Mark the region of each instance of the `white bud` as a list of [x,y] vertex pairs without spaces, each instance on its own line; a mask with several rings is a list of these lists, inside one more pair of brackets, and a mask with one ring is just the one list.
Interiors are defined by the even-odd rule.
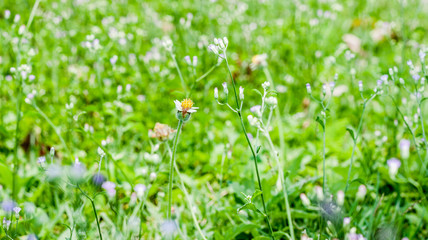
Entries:
[[356,196],[357,200],[360,200],[364,199],[364,198],[367,193],[367,189],[365,185],[360,185],[357,192]]
[[214,89],[214,98],[217,100],[219,96],[218,95],[218,89],[216,86]]
[[228,95],[228,91],[227,84],[225,81],[222,85],[224,90],[225,95]]
[[363,90],[363,82],[361,81],[358,82],[359,90],[361,93]]
[[184,58],[185,62],[189,65],[193,65],[192,64],[190,56],[185,56]]
[[225,36],[223,39],[224,43],[226,46],[226,48],[228,44],[228,40]]
[[270,86],[270,82],[267,82],[267,81],[262,84],[263,89],[268,89]]
[[318,200],[320,201],[324,200],[324,196],[322,187],[317,185],[316,187],[315,185],[315,189],[316,195]]
[[239,96],[241,101],[244,100],[244,88],[241,86],[240,85],[239,92]]
[[4,17],[5,19],[9,19],[11,13],[10,10],[5,10],[4,13]]
[[193,67],[196,67],[198,62],[198,57],[197,56],[193,56]]
[[301,193],[300,196],[300,198],[302,202],[305,207],[309,207],[311,204],[311,203],[307,196],[305,195],[307,194]]
[[337,193],[337,202],[339,206],[343,206],[345,199],[345,195],[343,191],[341,190],[340,189]]

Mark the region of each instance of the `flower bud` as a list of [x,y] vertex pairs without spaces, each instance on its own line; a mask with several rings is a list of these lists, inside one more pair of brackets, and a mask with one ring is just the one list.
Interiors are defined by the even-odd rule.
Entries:
[[364,199],[365,196],[367,192],[367,189],[365,185],[360,185],[358,189],[358,191],[356,195],[357,200],[361,200]]
[[239,96],[241,101],[245,100],[244,99],[244,88],[241,86],[240,85],[239,92]]
[[228,95],[228,91],[227,84],[225,81],[222,85],[224,90],[225,95],[227,96]]
[[363,85],[362,81],[359,81],[358,83],[360,93],[361,92],[363,92]]
[[311,204],[311,203],[307,196],[305,195],[307,194],[301,193],[300,196],[300,198],[302,202],[305,207],[309,207]]
[[214,89],[214,98],[217,100],[219,96],[218,95],[218,89],[216,86]]
[[345,199],[345,195],[343,191],[341,190],[337,192],[337,203],[339,206],[343,206]]
[[311,94],[311,85],[308,83],[306,83],[306,87],[308,95],[309,94]]

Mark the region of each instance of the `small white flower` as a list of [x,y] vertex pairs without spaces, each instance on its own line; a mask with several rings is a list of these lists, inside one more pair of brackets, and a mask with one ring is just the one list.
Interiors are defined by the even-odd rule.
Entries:
[[391,177],[395,177],[395,176],[398,172],[399,169],[401,165],[401,161],[395,158],[392,158],[387,161],[387,164],[389,168],[389,173]]
[[150,179],[150,181],[154,181],[156,179],[157,175],[155,172],[151,172],[149,177]]
[[147,189],[145,185],[143,184],[136,184],[134,188],[134,190],[136,193],[138,197],[139,198],[141,199],[143,197],[146,190]]
[[190,99],[185,99],[181,102],[177,100],[174,101],[177,111],[182,112],[183,114],[183,115],[187,113],[193,113],[197,111],[198,107],[193,107],[194,102]]
[[267,89],[270,87],[270,82],[266,82],[268,81],[264,82],[262,85],[262,88],[266,90]]
[[19,212],[20,214],[21,208],[19,207],[14,207],[13,210],[15,213],[17,219],[19,216]]
[[38,164],[44,164],[46,161],[46,157],[44,156],[42,156],[38,158],[37,161]]
[[273,108],[277,106],[278,102],[277,98],[272,96],[265,99],[267,105],[269,105]]
[[219,96],[218,93],[218,89],[216,86],[214,89],[214,98],[217,100]]
[[102,184],[102,188],[106,190],[107,194],[110,198],[114,197],[116,194],[116,184],[110,181],[106,181]]
[[251,126],[258,126],[259,124],[258,118],[251,115],[247,115],[249,116],[247,118]]

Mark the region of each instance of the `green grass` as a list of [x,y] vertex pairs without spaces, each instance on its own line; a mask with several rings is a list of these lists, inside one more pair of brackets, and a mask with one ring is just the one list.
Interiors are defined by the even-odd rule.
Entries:
[[[352,239],[352,233],[360,234],[369,240],[394,239],[428,239],[427,179],[428,147],[425,130],[427,110],[423,77],[428,77],[425,58],[419,58],[428,42],[428,6],[421,0],[314,1],[251,0],[221,1],[42,0],[38,1],[0,1],[0,220],[0,239],[88,239],[306,239]],[[176,109],[174,101],[191,98],[198,112],[184,115]],[[208,50],[208,45],[223,37],[228,39],[226,54],[219,56]],[[152,138],[156,122],[170,126],[164,139]],[[402,164],[395,173],[387,162],[395,157]],[[95,184],[94,177],[99,172],[110,184]],[[17,216],[7,208],[16,206],[22,209]],[[410,141],[409,149],[402,148],[403,139]],[[250,111],[255,105],[261,105],[261,112]],[[334,80],[335,88],[332,97],[329,85]],[[224,81],[228,87],[228,96],[222,91]],[[307,93],[306,82],[311,85],[311,95]],[[377,84],[387,74],[387,83]],[[244,99],[240,95],[240,87],[244,87]],[[214,96],[214,88],[218,88],[218,100]],[[343,225],[345,218],[350,218],[350,224]],[[185,56],[190,56],[191,64],[186,63]],[[361,92],[358,81],[364,84]]]

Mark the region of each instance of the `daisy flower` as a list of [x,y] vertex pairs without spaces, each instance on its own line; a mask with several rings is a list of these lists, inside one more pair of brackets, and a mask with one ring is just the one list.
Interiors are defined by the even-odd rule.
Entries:
[[175,100],[174,102],[176,106],[178,113],[181,113],[182,118],[185,118],[187,113],[188,114],[191,115],[189,114],[196,112],[198,108],[199,107],[193,107],[194,103],[191,99],[184,99],[184,100],[180,102],[181,101]]

